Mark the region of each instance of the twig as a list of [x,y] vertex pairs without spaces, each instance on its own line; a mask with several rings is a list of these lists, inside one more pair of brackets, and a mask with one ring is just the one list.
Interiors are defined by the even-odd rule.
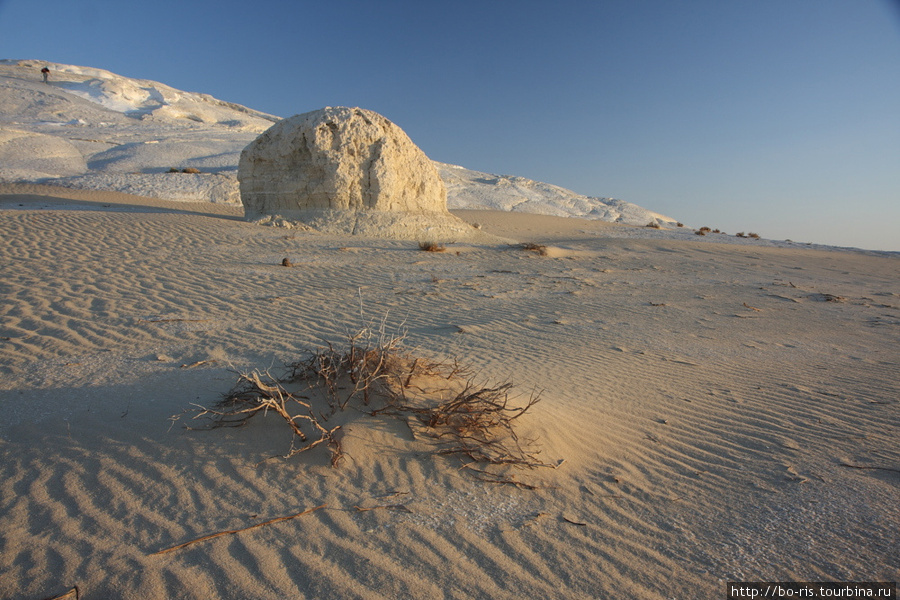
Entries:
[[371,507],[367,507],[353,506],[359,512],[365,512],[380,509],[392,510],[400,512],[410,513],[414,512],[402,504],[392,504],[390,505],[380,505]]
[[564,516],[561,516],[562,520],[566,522],[574,525],[583,527],[587,526],[587,523],[579,522],[571,520]]
[[482,476],[476,475],[476,478],[487,483],[494,483],[507,485],[511,485],[525,489],[531,490],[544,489],[548,489],[548,486],[539,486],[525,483],[517,480],[512,476],[505,478],[486,471],[465,465],[467,467]]
[[395,491],[385,494],[379,497],[386,498],[391,498],[389,497],[408,495],[412,492],[409,491],[399,490],[395,490]]
[[505,485],[511,485],[522,489],[533,490],[541,489],[539,487],[534,485],[525,483],[514,479],[515,478],[502,478],[494,476],[484,477],[476,476],[477,479],[489,483],[493,483]]
[[846,463],[840,463],[840,466],[864,470],[880,470],[892,472],[900,473],[900,469],[872,466],[867,466],[857,465]]
[[252,525],[244,528],[219,532],[200,537],[193,540],[152,553],[151,556],[164,554],[200,542],[226,535],[236,534],[274,523],[292,519],[308,514],[326,507],[323,503],[322,505],[299,512],[291,515],[279,517],[263,522]]
[[138,319],[139,322],[159,323],[164,322],[200,322],[209,321],[212,319],[195,319],[173,318],[165,318],[161,319]]
[[529,527],[535,524],[540,520],[550,515],[549,513],[543,512],[539,512],[529,519],[522,523],[522,527]]
[[202,360],[191,364],[182,364],[180,368],[192,368],[211,363],[216,362],[215,360]]
[[79,588],[76,586],[74,586],[66,592],[60,595],[49,597],[45,600],[70,600],[74,598],[74,600],[80,600],[80,595]]

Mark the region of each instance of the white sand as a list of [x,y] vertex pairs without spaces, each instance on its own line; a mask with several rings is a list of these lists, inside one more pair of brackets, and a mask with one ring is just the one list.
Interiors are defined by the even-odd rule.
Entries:
[[[161,202],[109,193],[4,185],[0,192],[0,280],[4,306],[0,324],[0,598],[43,598],[77,585],[86,598],[722,598],[727,580],[897,580],[900,575],[900,403],[900,259],[896,254],[717,243],[590,221],[486,212],[457,212],[490,234],[549,246],[547,256],[504,246],[450,246],[445,253],[424,253],[412,242],[342,238],[243,223],[238,207]],[[192,432],[168,419],[194,403],[211,405],[236,381],[232,369],[277,368],[320,343],[387,315],[388,326],[408,329],[407,346],[428,357],[461,359],[489,380],[511,379],[523,393],[543,388],[542,400],[524,420],[523,435],[537,436],[546,461],[566,460],[560,468],[515,474],[544,488],[528,490],[477,481],[452,458],[435,458],[394,423],[360,415],[347,426],[348,458],[338,470],[327,466],[327,452],[259,462],[290,445],[282,423],[267,417],[244,429]],[[324,504],[326,508],[302,517],[210,540],[162,555],[151,553],[207,534],[242,527]],[[354,509],[402,503],[410,512]]]

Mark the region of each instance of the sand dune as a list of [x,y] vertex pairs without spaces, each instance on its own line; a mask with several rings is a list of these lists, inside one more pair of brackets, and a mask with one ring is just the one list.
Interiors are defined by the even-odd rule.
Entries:
[[[44,598],[78,585],[83,598],[720,598],[728,580],[896,580],[900,574],[900,453],[898,446],[900,263],[896,254],[684,240],[601,222],[477,211],[456,213],[494,235],[547,246],[546,255],[507,245],[449,245],[446,253],[422,253],[413,242],[345,238],[243,223],[239,207],[165,202],[116,194],[8,185],[0,188],[0,267],[4,304],[0,329],[0,598]],[[236,381],[235,371],[273,369],[372,320],[406,332],[406,347],[423,357],[460,359],[489,381],[511,380],[523,394],[542,389],[541,402],[523,419],[521,435],[539,440],[543,458],[560,468],[514,472],[536,490],[478,481],[452,457],[434,457],[426,444],[391,420],[351,414],[346,429],[347,460],[337,469],[329,467],[325,450],[284,460],[263,460],[289,449],[290,439],[276,418],[257,419],[248,428],[190,432],[168,418],[196,404],[211,405]],[[161,555],[154,552],[215,532],[234,530],[323,505],[308,515],[209,540]]]

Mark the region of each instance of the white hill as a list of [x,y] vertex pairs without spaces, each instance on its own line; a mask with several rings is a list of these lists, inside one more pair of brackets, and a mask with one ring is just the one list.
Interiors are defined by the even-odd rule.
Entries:
[[[204,94],[181,91],[157,82],[124,77],[100,69],[28,60],[0,60],[0,181],[44,183],[69,187],[110,190],[171,200],[239,203],[237,168],[240,151],[278,118]],[[450,209],[490,209],[560,216],[573,216],[638,225],[656,222],[665,226],[675,225],[675,220],[621,200],[584,196],[557,186],[508,175],[494,175],[436,162],[447,189]],[[51,71],[49,83],[43,84],[39,70],[46,65]],[[198,169],[200,173],[171,173],[188,168]]]
[[487,209],[566,217],[576,217],[637,225],[646,225],[652,221],[665,226],[676,226],[676,220],[628,202],[611,198],[589,197],[555,185],[539,182],[516,176],[490,174],[467,169],[463,167],[435,162],[448,191],[448,204],[450,209]]

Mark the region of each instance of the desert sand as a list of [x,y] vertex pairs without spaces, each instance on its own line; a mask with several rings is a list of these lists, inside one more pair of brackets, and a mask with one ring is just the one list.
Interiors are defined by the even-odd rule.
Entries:
[[[721,598],[731,580],[883,581],[900,579],[900,337],[900,258],[897,254],[682,237],[596,221],[483,211],[454,211],[456,215],[511,243],[448,244],[444,252],[422,252],[416,243],[330,235],[247,223],[238,206],[168,202],[113,193],[6,184],[0,188],[0,262],[3,309],[0,325],[0,598],[41,599],[78,587],[82,598],[636,598]],[[286,459],[268,457],[288,452],[291,439],[277,417],[259,417],[243,428],[193,432],[169,417],[218,401],[243,371],[278,370],[310,349],[341,340],[370,322],[403,334],[409,352],[437,360],[459,359],[485,381],[511,381],[524,398],[539,391],[541,400],[518,423],[521,437],[535,440],[548,467],[508,471],[528,487],[481,481],[454,456],[437,456],[398,422],[358,413],[345,424],[345,460],[333,469],[324,447]],[[308,514],[191,544],[161,555],[156,552],[214,533],[239,529],[315,508]],[[521,249],[519,241],[544,245],[544,253]]]

